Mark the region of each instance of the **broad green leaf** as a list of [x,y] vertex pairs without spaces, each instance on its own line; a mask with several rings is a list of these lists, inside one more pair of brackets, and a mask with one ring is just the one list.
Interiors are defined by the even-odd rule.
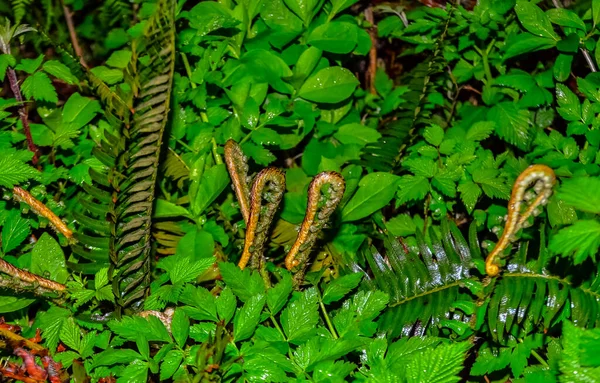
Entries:
[[189,332],[189,328],[190,324],[187,316],[181,308],[176,308],[171,324],[171,331],[176,342],[179,347],[183,348],[187,340]]
[[181,238],[177,244],[176,250],[176,254],[195,260],[199,260],[212,257],[215,245],[212,235],[206,231],[197,228],[193,228],[182,238]]
[[579,29],[584,32],[587,30],[585,24],[577,14],[570,10],[562,8],[552,8],[545,12],[551,22],[558,25],[565,27],[569,27]]
[[284,273],[283,277],[277,285],[267,290],[267,304],[271,315],[276,315],[285,305],[289,297],[293,290],[293,282],[290,273]]
[[91,69],[91,72],[96,76],[107,84],[112,85],[117,83],[123,80],[123,72],[118,69],[110,69],[105,66],[98,66]]
[[590,212],[596,214],[600,214],[600,196],[597,192],[600,188],[600,179],[596,177],[575,177],[577,178],[568,179],[563,182],[557,192],[557,197],[563,201],[579,210]]
[[127,50],[119,50],[113,52],[106,62],[106,66],[107,65],[111,67],[123,69],[127,67],[131,61],[132,56],[132,52]]
[[298,96],[310,101],[321,103],[338,103],[350,97],[356,88],[359,82],[353,74],[348,69],[340,67],[326,67],[307,79],[298,92]]
[[398,182],[398,187],[397,196],[400,203],[404,203],[408,201],[415,200],[419,200],[425,197],[430,189],[430,185],[428,180],[426,177],[419,175],[420,176],[405,175],[407,176],[402,176]]
[[555,32],[549,19],[538,6],[525,0],[518,0],[515,9],[519,20],[525,28],[527,30],[531,33],[537,36],[559,40],[559,36]]
[[312,19],[318,12],[323,4],[323,1],[317,0],[284,0],[285,4],[302,20],[305,26],[309,25]]
[[600,246],[600,223],[596,220],[579,220],[572,225],[562,229],[552,237],[550,242],[549,247],[554,253],[562,255],[563,257],[572,256],[575,265],[582,264],[589,256],[594,260]]
[[10,188],[32,178],[39,178],[39,173],[34,168],[24,163],[18,153],[12,152],[8,153],[4,152],[0,157],[0,186]]
[[16,63],[16,59],[12,55],[6,54],[0,54],[0,81],[3,82],[5,78],[6,72],[8,67],[14,67]]
[[472,172],[473,181],[481,186],[484,193],[490,197],[508,200],[510,196],[510,188],[503,179],[499,177],[499,172],[497,169],[489,168],[480,168],[473,171]]
[[67,346],[74,350],[79,352],[81,341],[81,331],[79,327],[75,322],[73,318],[68,318],[64,323],[61,329],[60,334],[60,340]]
[[353,51],[356,46],[358,37],[357,25],[345,22],[328,22],[315,28],[308,37],[307,43],[312,46],[320,49],[326,52],[330,52],[336,54],[347,54]]
[[389,203],[396,193],[399,178],[393,174],[381,172],[376,172],[367,175],[360,180],[359,187],[356,193],[344,207],[342,211],[342,220],[345,222],[355,221],[366,217],[385,206]]
[[324,304],[327,304],[338,301],[343,298],[351,291],[358,286],[361,281],[363,277],[363,273],[353,273],[338,278],[326,284],[323,291],[322,300]]
[[359,0],[331,0],[331,2],[332,6],[329,14],[328,19],[329,20],[333,19],[333,17],[342,11],[356,3]]
[[237,342],[250,338],[254,332],[260,320],[260,316],[266,300],[266,296],[263,294],[258,294],[249,299],[236,314],[233,321],[234,340]]
[[81,129],[94,119],[97,114],[101,113],[102,109],[98,101],[82,96],[78,93],[74,93],[69,98],[65,104],[62,113],[62,120],[54,132],[54,145],[70,149],[73,145],[71,139],[79,136]]
[[482,193],[480,186],[473,182],[469,181],[464,183],[459,184],[458,190],[461,194],[461,198],[468,212],[471,213],[473,210]]
[[480,121],[472,125],[468,130],[465,138],[468,140],[477,141],[481,141],[489,137],[494,130],[495,126],[495,122],[491,121]]
[[438,147],[442,143],[444,136],[444,131],[439,125],[435,125],[428,126],[424,131],[423,136],[427,142],[434,146]]
[[577,219],[577,214],[574,208],[568,204],[563,200],[559,198],[553,197],[547,205],[548,219],[552,227],[566,225],[574,223]]
[[386,222],[386,227],[391,234],[395,236],[402,237],[415,234],[416,230],[416,226],[414,222],[411,217],[407,214],[401,214],[392,218]]
[[66,262],[64,253],[62,249],[55,239],[47,233],[43,233],[42,235],[33,247],[31,259],[31,271],[34,273],[64,284],[70,275],[66,267]]
[[191,27],[195,29],[198,36],[202,36],[218,30],[222,28],[235,28],[241,21],[236,20],[231,11],[223,4],[216,2],[198,2],[189,12],[187,16]]
[[183,206],[177,205],[169,201],[164,200],[159,198],[155,200],[155,208],[153,211],[153,218],[163,218],[182,217],[186,217],[190,216],[190,212],[185,208]]
[[557,41],[553,39],[544,37],[539,37],[529,33],[520,33],[508,39],[506,43],[506,49],[502,59],[505,61],[511,58],[527,53],[531,53],[540,50],[548,49],[556,46]]
[[299,344],[303,343],[314,334],[319,319],[318,308],[318,291],[313,287],[301,293],[300,298],[289,304],[287,308],[283,310],[280,316],[281,326],[289,341],[294,344]]
[[12,295],[8,295],[0,294],[0,314],[8,313],[20,310],[27,307],[35,301],[35,299],[26,298],[22,297],[17,297]]
[[[205,209],[209,207],[212,203],[225,189],[229,183],[229,178],[225,164],[218,164],[206,170],[199,181],[193,181],[199,183],[193,196],[192,197],[192,212],[197,216],[203,213]],[[190,195],[192,192],[192,187],[190,187]]]
[[344,144],[357,144],[363,146],[367,144],[377,142],[381,138],[381,134],[376,130],[372,128],[367,127],[362,124],[356,123],[352,123],[350,124],[346,124],[340,127],[334,135],[334,137]]
[[64,81],[69,84],[73,85],[79,83],[79,81],[76,76],[74,76],[69,68],[65,65],[59,61],[55,60],[49,60],[44,63],[43,67],[44,71],[53,76]]
[[219,296],[216,301],[217,312],[220,319],[227,323],[231,320],[235,312],[236,306],[236,299],[233,293],[231,288],[226,287]]
[[564,84],[558,83],[556,86],[556,98],[560,108],[557,108],[558,113],[564,118],[569,121],[577,121],[581,119],[581,105],[577,96]]
[[[596,26],[600,25],[600,0],[592,0],[592,10],[593,22],[594,26]],[[600,62],[600,61],[596,61],[599,62]]]
[[502,102],[497,104],[489,110],[487,116],[488,120],[495,122],[496,134],[507,142],[525,150],[529,147],[532,137],[531,117],[529,111],[525,109],[519,109],[516,103],[508,102]]
[[310,75],[317,65],[322,56],[322,51],[315,47],[308,47],[300,56],[293,69],[294,76],[293,83],[296,89],[300,87],[306,78]]
[[407,383],[419,383],[423,382],[440,383],[456,383],[462,380],[458,375],[463,368],[464,362],[467,352],[472,345],[468,342],[457,343],[441,344],[423,353],[419,356],[412,359],[410,363],[406,366],[406,379]]
[[265,286],[263,280],[257,272],[253,272],[248,268],[241,270],[238,266],[231,263],[219,263],[219,267],[223,280],[233,292],[242,302],[246,302],[253,296],[260,294],[264,294],[265,290]]
[[5,220],[3,224],[1,235],[2,241],[2,251],[6,254],[19,246],[30,233],[30,225],[28,220],[22,218],[19,210],[11,210]]
[[161,381],[166,380],[172,377],[182,363],[184,355],[183,351],[179,350],[170,350],[161,362],[160,373],[159,377]]
[[35,59],[22,59],[19,63],[15,68],[15,70],[21,70],[26,72],[29,74],[33,74],[40,66],[41,65],[44,58],[44,55],[40,55]]
[[110,349],[97,353],[93,358],[92,367],[95,368],[101,366],[109,366],[115,364],[126,364],[132,362],[133,360],[140,359],[141,355],[137,352],[131,349],[123,348],[125,349]]
[[175,255],[163,258],[157,263],[157,267],[166,271],[169,275],[170,280],[174,284],[181,282],[190,282],[199,276],[214,264],[215,260],[213,257],[194,259],[189,256],[182,254],[177,254]]
[[574,56],[571,54],[559,54],[555,61],[553,68],[553,72],[554,78],[558,81],[566,81],[570,75],[571,71],[572,64]]
[[21,87],[23,93],[28,100],[32,98],[37,101],[46,101],[51,103],[55,103],[59,100],[55,89],[49,77],[44,72],[37,72],[26,78]]

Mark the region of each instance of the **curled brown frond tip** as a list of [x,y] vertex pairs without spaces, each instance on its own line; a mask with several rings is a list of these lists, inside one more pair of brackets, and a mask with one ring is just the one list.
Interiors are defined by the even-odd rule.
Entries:
[[[286,257],[285,261],[285,265],[288,270],[291,270],[305,264],[308,260],[312,248],[317,239],[318,235],[333,213],[342,199],[345,189],[345,182],[342,176],[336,172],[331,171],[318,174],[313,180],[309,186],[308,195],[308,203],[305,216],[301,226],[296,240]],[[321,190],[326,183],[330,185],[329,191],[327,196],[322,195]]]
[[[496,262],[496,259],[514,239],[517,232],[524,227],[528,219],[531,215],[535,215],[539,211],[538,207],[547,203],[552,193],[553,187],[556,181],[556,177],[554,171],[549,167],[545,165],[531,165],[519,175],[514,184],[508,206],[508,212],[503,233],[493,250],[489,253],[485,263],[486,273],[490,276],[497,276],[500,272],[500,268]],[[524,203],[533,200],[530,204],[526,206],[523,212],[521,211]],[[534,193],[528,193],[527,189],[533,185]]]

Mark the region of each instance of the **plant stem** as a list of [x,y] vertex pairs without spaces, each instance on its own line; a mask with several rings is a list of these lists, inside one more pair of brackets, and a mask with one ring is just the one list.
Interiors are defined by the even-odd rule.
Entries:
[[65,4],[63,0],[61,2],[66,23],[68,28],[71,41],[76,54],[80,61],[80,63],[83,67],[88,68],[87,64],[83,58],[83,52],[79,44],[76,32],[72,18],[73,13],[69,9]]
[[187,75],[190,80],[190,84],[193,90],[194,89],[196,88],[196,84],[191,80],[191,68],[187,57],[185,53],[183,52],[181,52],[181,54],[184,65],[186,72]]
[[338,339],[339,337],[336,332],[330,319],[327,311],[323,303],[321,298],[319,298],[319,304],[323,313],[326,323],[334,339]]
[[37,165],[39,157],[38,156],[38,149],[34,142],[32,137],[28,120],[28,116],[27,107],[25,106],[21,91],[19,86],[17,77],[16,73],[13,68],[8,67],[7,72],[7,76],[9,80],[10,87],[13,93],[16,100],[21,103],[19,110],[19,116],[21,120],[26,138],[28,146],[29,151],[33,152],[32,164]]

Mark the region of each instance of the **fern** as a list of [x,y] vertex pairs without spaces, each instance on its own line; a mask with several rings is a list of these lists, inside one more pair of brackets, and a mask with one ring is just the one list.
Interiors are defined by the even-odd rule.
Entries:
[[521,243],[517,256],[513,257],[501,277],[490,281],[475,270],[474,265],[483,262],[474,225],[471,225],[469,246],[455,224],[442,220],[441,239],[430,229],[431,245],[426,244],[422,234],[417,233],[418,253],[405,250],[400,242],[390,237],[384,240],[387,260],[373,247],[365,254],[375,278],[368,282],[371,288],[379,288],[391,294],[389,308],[380,318],[380,328],[394,336],[437,334],[443,325],[463,333],[467,329],[489,332],[492,338],[502,345],[512,338],[522,338],[540,327],[548,329],[566,319],[572,319],[578,326],[595,327],[600,324],[600,275],[596,272],[590,281],[578,285],[553,273],[552,264],[545,246],[545,236],[541,234],[539,258],[532,261],[528,242]]
[[[175,27],[174,22],[175,2],[171,0],[159,0],[155,14],[145,21],[145,34],[133,43],[135,62],[132,68],[136,75],[132,87],[136,96],[134,101],[135,113],[130,126],[116,135],[105,132],[105,140],[94,151],[94,155],[110,170],[105,174],[89,171],[95,186],[85,186],[86,191],[93,200],[83,203],[92,217],[80,213],[76,218],[82,226],[78,239],[80,243],[73,248],[75,252],[91,262],[73,266],[81,271],[93,272],[110,262],[110,277],[112,281],[118,312],[145,298],[150,281],[151,261],[149,256],[152,249],[151,233],[154,193],[158,170],[160,149],[169,109],[170,94],[174,67],[174,45]],[[109,116],[113,122],[113,126],[119,126],[123,121],[123,110],[109,102],[115,99],[109,94],[104,99],[113,113]],[[137,56],[135,52],[144,52],[142,56]]]
[[433,51],[429,59],[419,64],[405,76],[403,83],[411,90],[402,97],[407,101],[402,104],[402,108],[392,120],[386,123],[378,132],[383,136],[377,142],[369,144],[364,148],[361,157],[362,164],[378,171],[396,171],[399,166],[404,150],[416,136],[418,129],[430,124],[434,116],[432,110],[426,107],[428,95],[435,93],[437,89],[434,79],[445,70],[446,62],[443,56],[443,47],[452,16],[452,7],[441,32],[437,40]]
[[19,25],[23,19],[24,16],[29,12],[29,8],[33,0],[11,0],[12,7],[13,11],[14,23],[15,25]]
[[103,4],[100,15],[100,20],[103,25],[108,28],[112,27],[116,25],[125,25],[130,22],[132,15],[131,3],[126,0],[106,0]]

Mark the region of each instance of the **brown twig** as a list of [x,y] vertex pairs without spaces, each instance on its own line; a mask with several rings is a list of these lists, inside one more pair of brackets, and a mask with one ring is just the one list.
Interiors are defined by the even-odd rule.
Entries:
[[49,220],[52,226],[59,232],[69,239],[72,239],[73,233],[59,217],[40,201],[33,197],[30,193],[18,186],[16,186],[12,189],[16,199],[25,203],[37,214]]
[[72,18],[73,14],[65,4],[63,0],[61,2],[65,19],[68,28],[71,41],[77,57],[79,57],[81,65],[86,68],[89,68],[83,57],[83,52],[79,44],[76,32]]
[[21,104],[19,107],[19,116],[21,120],[26,138],[29,150],[33,153],[32,163],[36,166],[39,158],[38,153],[38,149],[34,142],[32,137],[28,120],[28,113],[27,108],[24,102],[22,94],[18,83],[18,79],[16,73],[10,66],[7,70],[7,76],[9,80],[10,87],[16,100]]
[[48,350],[44,347],[7,329],[0,327],[0,338],[3,338],[6,342],[9,345],[13,348],[26,347],[31,350],[35,351],[36,355],[43,356],[48,354]]
[[376,27],[374,21],[373,11],[373,7],[369,5],[364,12],[365,16],[365,20],[371,24],[371,26],[368,31],[371,39],[371,47],[369,53],[369,64],[368,69],[366,75],[366,82],[371,94],[376,94],[377,92],[375,86],[375,80],[377,69],[377,36]]

